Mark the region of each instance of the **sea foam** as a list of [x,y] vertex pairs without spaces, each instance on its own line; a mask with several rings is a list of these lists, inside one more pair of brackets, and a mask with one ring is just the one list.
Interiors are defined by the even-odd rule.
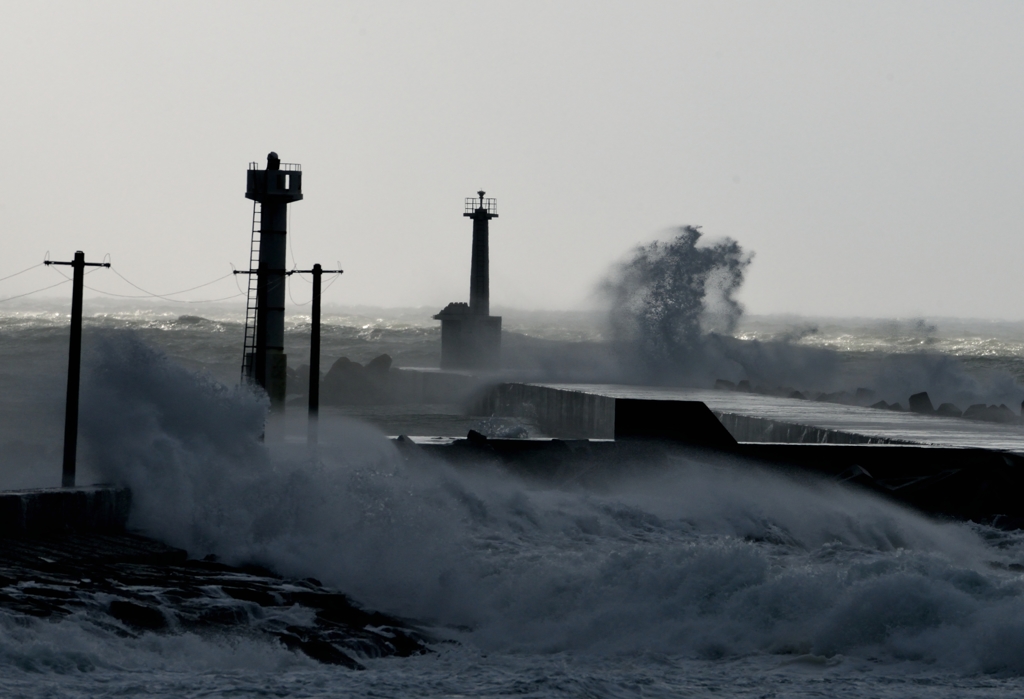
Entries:
[[383,435],[355,422],[328,423],[321,448],[259,442],[266,405],[246,390],[231,390],[182,368],[129,335],[110,335],[89,374],[81,435],[94,468],[134,489],[132,525],[199,556],[214,553],[231,562],[258,561],[288,575],[316,577],[374,608],[414,617],[469,646],[488,652],[616,658],[651,653],[710,662],[767,656],[871,659],[891,664],[914,663],[960,673],[1024,674],[1024,545],[1023,537],[972,525],[934,521],[876,497],[826,482],[791,478],[750,463],[710,464],[683,452],[662,474],[614,481],[601,490],[533,486],[485,464],[462,469],[399,452]]

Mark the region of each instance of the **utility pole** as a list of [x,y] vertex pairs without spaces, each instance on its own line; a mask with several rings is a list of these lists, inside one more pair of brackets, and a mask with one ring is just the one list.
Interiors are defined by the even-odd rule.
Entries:
[[320,374],[320,328],[322,275],[326,273],[331,274],[342,274],[344,270],[323,270],[318,262],[311,270],[289,270],[288,275],[295,273],[309,273],[313,275],[313,289],[311,319],[311,342],[309,368],[308,410],[308,427],[307,440],[310,445],[316,445],[318,441],[318,425]]
[[75,487],[79,404],[82,331],[82,319],[84,272],[85,266],[110,267],[110,263],[85,263],[84,251],[76,251],[73,261],[64,262],[45,260],[44,265],[67,265],[73,268],[73,288],[68,373],[62,479],[62,487]]

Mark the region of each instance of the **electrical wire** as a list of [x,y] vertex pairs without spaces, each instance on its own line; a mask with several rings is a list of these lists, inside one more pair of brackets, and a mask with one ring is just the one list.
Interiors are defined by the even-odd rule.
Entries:
[[25,269],[7,276],[0,278],[0,282],[10,279],[33,269],[37,267],[43,266],[44,263],[39,263],[37,264]]
[[[233,272],[227,274],[211,281],[183,290],[174,292],[170,292],[166,294],[157,294],[149,291],[137,285],[126,278],[111,266],[111,271],[131,286],[143,292],[150,297],[164,298],[178,295],[214,284],[230,276],[234,276]],[[123,296],[127,298],[142,298],[145,296]],[[122,296],[117,294],[110,295]],[[174,299],[166,299],[169,300],[176,300]]]
[[291,280],[291,276],[289,276],[287,286],[288,295],[292,302],[293,306],[304,306],[308,305],[312,303],[312,299],[306,302],[301,303],[296,301],[293,296],[290,282]]
[[[214,299],[190,300],[183,300],[168,298],[167,296],[180,294],[207,286],[222,280],[228,276],[235,276],[230,274],[197,286],[165,296],[150,293],[130,281],[111,267],[107,268],[132,286],[147,293],[144,295],[125,295],[107,291],[83,284],[83,288],[108,296],[120,298],[159,298],[172,302],[190,304],[216,302],[238,297],[245,294],[241,292],[227,296]],[[67,280],[72,280],[57,268],[53,269]],[[104,268],[97,267],[84,273],[87,275]]]
[[60,286],[72,280],[66,278],[66,279],[49,286],[38,289],[37,290],[2,299],[0,299],[0,303],[2,303],[27,296]]
[[232,277],[234,278],[234,282],[238,291],[239,295],[247,294],[247,292],[242,290],[238,282],[238,275],[234,274],[234,267],[232,264]]
[[342,274],[335,274],[333,279],[322,289],[322,293],[327,291],[332,286],[340,280]]
[[[312,304],[312,298],[308,301],[300,303],[295,300],[289,282],[287,287],[289,296],[294,306],[304,306]],[[331,286],[337,282],[341,275],[342,274],[336,273],[331,276],[335,277],[329,281],[326,285],[322,287],[321,292],[322,293],[326,292]],[[304,278],[301,275],[306,273],[296,270],[292,270],[292,274],[288,276],[288,282],[293,278],[294,274],[299,274],[300,278]],[[309,280],[305,280],[312,285],[313,282]],[[340,262],[337,266],[340,267]]]

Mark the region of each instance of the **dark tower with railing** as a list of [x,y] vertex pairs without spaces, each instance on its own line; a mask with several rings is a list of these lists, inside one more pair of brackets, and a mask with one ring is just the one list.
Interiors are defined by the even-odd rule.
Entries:
[[442,346],[441,367],[447,369],[494,369],[500,367],[501,331],[501,317],[489,315],[489,220],[498,217],[495,198],[484,199],[485,191],[478,191],[478,198],[467,198],[464,216],[473,219],[473,234],[469,304],[457,302],[451,303],[433,318],[442,321]]
[[250,279],[243,362],[243,378],[249,378],[266,390],[270,398],[272,407],[283,408],[286,394],[286,356],[284,352],[284,328],[287,234],[287,204],[303,199],[301,165],[282,163],[276,153],[272,152],[267,157],[266,169],[261,169],[257,162],[249,163],[246,197],[254,201],[253,229],[250,263]]

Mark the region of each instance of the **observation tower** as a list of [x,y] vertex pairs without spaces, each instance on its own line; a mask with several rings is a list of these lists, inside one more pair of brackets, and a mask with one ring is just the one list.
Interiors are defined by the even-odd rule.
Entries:
[[256,162],[249,163],[246,198],[254,201],[248,299],[242,372],[243,379],[252,380],[267,391],[274,409],[284,409],[287,361],[284,352],[284,328],[287,234],[287,205],[303,199],[301,165],[282,162],[275,151],[268,154],[265,170]]

